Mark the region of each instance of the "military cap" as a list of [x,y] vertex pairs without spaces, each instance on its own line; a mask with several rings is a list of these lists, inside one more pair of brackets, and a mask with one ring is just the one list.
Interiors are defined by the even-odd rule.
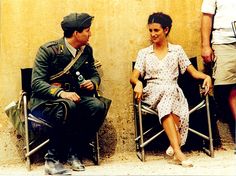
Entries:
[[94,16],[90,16],[89,14],[85,13],[72,13],[64,17],[62,23],[61,21],[61,26],[64,31],[74,29],[82,28],[86,28],[91,26],[92,18],[93,20]]

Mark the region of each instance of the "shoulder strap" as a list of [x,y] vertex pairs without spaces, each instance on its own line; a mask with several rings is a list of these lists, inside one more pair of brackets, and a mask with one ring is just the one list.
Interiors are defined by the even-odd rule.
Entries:
[[60,77],[69,71],[69,70],[79,58],[83,52],[85,47],[84,45],[82,48],[81,46],[81,48],[75,57],[73,57],[71,61],[63,70],[58,73],[53,75],[50,77],[50,81],[56,80],[55,79]]

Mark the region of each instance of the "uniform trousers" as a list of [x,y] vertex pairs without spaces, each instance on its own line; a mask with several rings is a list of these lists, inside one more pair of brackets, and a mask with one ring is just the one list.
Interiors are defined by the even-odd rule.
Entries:
[[50,140],[48,148],[48,152],[45,156],[45,159],[60,159],[68,156],[67,155],[73,154],[80,155],[80,149],[90,141],[95,135],[101,126],[105,118],[105,104],[95,97],[81,96],[81,100],[77,103],[69,100],[63,99],[51,100],[44,103],[33,109],[32,114],[48,122],[52,127],[48,129],[48,135]]

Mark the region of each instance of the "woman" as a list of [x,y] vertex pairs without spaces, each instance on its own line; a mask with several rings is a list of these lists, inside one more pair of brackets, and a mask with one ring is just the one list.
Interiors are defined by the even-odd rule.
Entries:
[[[134,69],[130,79],[131,84],[134,85],[135,98],[142,101],[158,112],[159,119],[167,135],[170,142],[170,146],[166,152],[169,156],[174,156],[174,160],[183,166],[188,167],[194,166],[189,159],[188,161],[187,158],[181,150],[181,146],[185,144],[188,132],[189,116],[188,104],[181,89],[177,84],[177,80],[179,73],[179,67],[182,74],[187,70],[195,79],[203,79],[203,85],[206,94],[212,86],[212,84],[210,76],[196,70],[191,63],[181,46],[169,43],[167,37],[170,31],[172,24],[172,19],[167,15],[161,12],[157,12],[149,16],[148,21],[148,27],[152,44],[148,47],[140,50],[138,54]],[[141,75],[148,84],[143,88],[142,82],[138,79]]]

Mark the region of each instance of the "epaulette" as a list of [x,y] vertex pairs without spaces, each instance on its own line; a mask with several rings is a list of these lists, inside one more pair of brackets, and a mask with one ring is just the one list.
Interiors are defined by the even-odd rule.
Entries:
[[52,49],[54,53],[54,54],[59,55],[63,54],[64,52],[64,45],[57,43],[59,42],[53,41],[46,44],[47,49],[48,48],[52,48]]
[[54,46],[58,44],[58,42],[54,41],[50,41],[52,42],[47,42],[49,43],[45,44],[45,47],[49,47]]

